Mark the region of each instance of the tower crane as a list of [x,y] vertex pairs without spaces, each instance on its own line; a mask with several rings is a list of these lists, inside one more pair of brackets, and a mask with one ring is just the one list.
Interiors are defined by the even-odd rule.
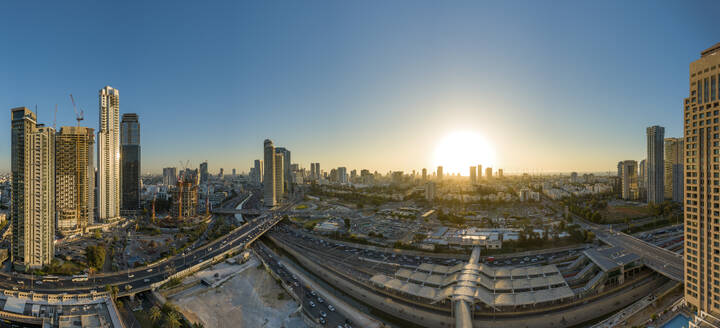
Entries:
[[80,124],[80,121],[84,120],[84,111],[81,109],[78,111],[74,98],[72,94],[70,94],[71,102],[72,100],[73,107],[76,117],[78,128]]

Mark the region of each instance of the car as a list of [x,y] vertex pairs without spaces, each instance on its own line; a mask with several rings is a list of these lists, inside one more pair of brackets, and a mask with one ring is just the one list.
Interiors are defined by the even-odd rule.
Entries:
[[316,306],[316,304],[312,301],[310,301],[309,304],[311,308],[315,308]]
[[317,298],[317,299],[319,303],[324,303],[324,300],[320,297]]
[[313,296],[317,296],[317,293],[315,291],[311,291],[310,294]]
[[332,305],[328,304],[328,306],[327,306],[329,311],[334,312],[335,310],[335,309]]
[[150,279],[146,278],[143,280],[145,283],[150,282]]
[[18,287],[13,287],[14,292],[15,291],[18,291]]
[[24,285],[24,282],[22,281],[17,281],[17,284]]
[[134,274],[130,274],[129,276],[128,274],[128,278],[134,278],[135,275]]
[[37,281],[36,284],[38,285],[42,285],[42,281]]
[[325,319],[321,317],[320,319],[319,317],[319,321],[321,324],[325,324],[326,322],[326,320]]
[[323,311],[321,311],[320,314],[323,318],[327,317],[327,313]]
[[153,268],[149,268],[151,269],[146,270],[146,272],[151,273],[149,272],[153,272]]

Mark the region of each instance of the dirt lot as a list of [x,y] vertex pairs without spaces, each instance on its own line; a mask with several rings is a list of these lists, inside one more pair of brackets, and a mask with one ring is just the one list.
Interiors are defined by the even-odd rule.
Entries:
[[648,207],[644,205],[635,206],[631,205],[609,205],[606,209],[601,212],[601,214],[605,219],[607,223],[623,223],[626,218],[631,219],[650,215]]
[[263,268],[259,269],[254,265],[249,267],[218,287],[213,289],[200,285],[173,297],[172,300],[189,320],[202,322],[205,327],[231,328],[238,327],[273,327],[302,328],[307,327],[300,316],[295,313],[299,306],[278,284]]

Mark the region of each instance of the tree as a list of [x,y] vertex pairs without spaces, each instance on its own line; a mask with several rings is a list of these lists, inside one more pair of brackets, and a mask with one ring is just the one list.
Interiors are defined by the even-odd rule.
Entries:
[[101,245],[95,246],[88,246],[86,249],[86,255],[88,266],[93,267],[99,270],[103,267],[105,260],[106,255],[106,251],[105,247]]
[[157,306],[153,306],[150,310],[150,318],[153,322],[157,322],[162,316],[162,313],[159,307]]
[[176,328],[180,327],[180,319],[178,313],[174,311],[173,311],[167,314],[167,326],[171,328]]

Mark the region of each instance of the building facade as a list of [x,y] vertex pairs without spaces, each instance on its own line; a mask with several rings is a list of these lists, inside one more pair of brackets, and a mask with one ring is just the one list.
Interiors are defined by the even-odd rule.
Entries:
[[471,184],[475,184],[477,181],[476,168],[477,170],[476,166],[470,166],[469,171],[469,176]]
[[94,223],[94,199],[95,185],[94,154],[94,132],[92,128],[67,126],[61,128],[56,137],[55,150],[55,172],[57,231],[64,235],[82,232],[90,225]]
[[275,165],[275,154],[273,142],[267,138],[264,142],[264,155],[263,190],[264,206],[271,207],[276,205],[276,200]]
[[25,107],[12,109],[11,138],[11,195],[10,211],[12,228],[11,249],[11,259],[14,267],[18,270],[25,270],[41,268],[45,265],[50,264],[54,256],[55,214],[55,129],[37,124],[36,115]]
[[622,184],[621,191],[622,199],[627,200],[637,200],[639,197],[638,179],[637,168],[637,161],[633,160],[626,160],[622,162],[621,171],[621,186]]
[[683,138],[665,138],[665,151],[664,174],[665,184],[664,197],[667,199],[671,199],[676,202],[682,202],[683,198],[683,152]]
[[719,263],[720,241],[717,230],[720,226],[720,213],[717,208],[720,192],[717,187],[720,165],[717,154],[720,141],[718,123],[720,108],[719,104],[720,64],[720,42],[701,53],[701,58],[689,64],[689,95],[684,100],[684,125],[685,175],[684,227],[686,244],[684,253],[685,259],[684,289],[686,304],[696,307],[698,311],[711,313],[717,316],[720,312],[720,279],[717,278],[720,273]]
[[284,163],[284,157],[283,153],[278,153],[276,152],[274,156],[275,160],[274,167],[274,175],[275,181],[274,179],[275,189],[275,197],[276,205],[280,203],[283,197],[284,193],[284,171],[283,167]]
[[647,160],[646,164],[647,176],[647,202],[658,204],[664,202],[664,127],[656,126],[651,126],[646,129],[647,137]]
[[197,174],[183,174],[183,176],[178,180],[176,188],[172,192],[172,197],[171,216],[177,219],[185,219],[193,217],[197,215],[198,199],[198,179]]
[[119,91],[109,86],[105,86],[99,93],[99,123],[98,140],[97,144],[98,148],[98,167],[97,178],[98,192],[96,196],[97,200],[97,216],[100,221],[107,221],[119,217],[120,213],[120,142],[119,119]]
[[177,177],[177,168],[175,167],[166,167],[168,168],[163,168],[163,184],[166,186],[175,186],[177,183],[178,178]]
[[442,179],[444,174],[443,171],[443,166],[438,166],[437,169],[437,179],[441,180]]
[[199,169],[200,173],[200,183],[207,183],[209,178],[208,164],[206,160],[205,162],[200,163]]
[[128,214],[135,214],[140,209],[141,159],[140,132],[140,127],[138,115],[134,113],[127,113],[122,115],[120,134],[121,138],[121,211]]
[[284,190],[290,193],[292,186],[292,178],[290,166],[291,166],[291,152],[283,147],[276,147],[275,152],[283,155],[283,164],[281,168],[282,169]]
[[485,170],[485,178],[488,179],[492,178],[492,169],[491,167],[487,167]]

